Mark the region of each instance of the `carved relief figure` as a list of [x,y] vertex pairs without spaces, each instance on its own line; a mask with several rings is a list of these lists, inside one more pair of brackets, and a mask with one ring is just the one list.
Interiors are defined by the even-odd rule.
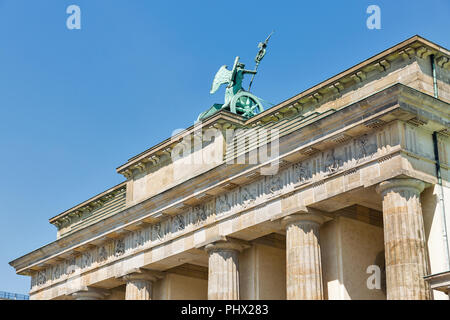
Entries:
[[342,160],[339,159],[335,157],[334,152],[334,150],[332,150],[332,151],[328,153],[325,162],[325,168],[328,174],[331,174],[337,172],[342,164]]
[[195,223],[197,224],[197,225],[205,221],[207,217],[206,214],[205,208],[202,206],[198,206],[194,208]]
[[154,227],[153,231],[156,237],[156,239],[161,240],[163,239],[163,231],[161,227],[161,223],[156,223],[154,226]]
[[82,255],[82,268],[84,268],[90,266],[92,263],[92,256],[90,252],[87,252]]
[[76,266],[76,261],[75,257],[73,257],[69,259],[67,269],[67,274],[69,274],[69,275],[75,272]]
[[177,215],[176,215],[173,220],[174,230],[174,232],[181,230],[182,230],[186,227],[185,226],[184,216],[181,214]]
[[40,285],[44,284],[47,280],[46,274],[45,271],[40,271],[38,272],[37,281],[37,285]]
[[139,230],[135,232],[134,239],[134,247],[138,247],[144,244],[144,236],[142,230]]
[[358,162],[360,162],[364,160],[367,156],[373,156],[377,151],[377,147],[376,143],[370,141],[368,135],[366,134],[358,139],[357,140],[358,153],[357,158],[358,156]]
[[358,157],[359,159],[364,158],[367,156],[367,135],[364,135],[359,139],[357,141],[359,148],[359,155]]
[[294,165],[294,182],[297,183],[301,183],[305,182],[311,178],[312,174],[310,168],[309,163],[305,162],[301,163],[298,163]]
[[59,278],[61,274],[60,269],[61,271],[61,267],[58,263],[58,265],[54,266],[52,270],[52,279],[55,280]]
[[212,200],[204,205],[204,209],[206,217],[212,215],[215,210],[215,206],[216,204],[215,200]]
[[271,194],[273,194],[281,189],[283,183],[280,175],[276,175],[269,178],[268,178],[269,180],[266,185],[266,193]]
[[224,194],[220,196],[219,196],[217,200],[217,211],[218,213],[222,213],[227,211],[230,210],[231,206],[229,202],[228,195],[229,194]]
[[124,239],[120,239],[116,241],[115,255],[118,256],[123,255],[125,252],[125,244]]
[[99,249],[98,254],[99,262],[103,262],[103,261],[107,260],[107,251],[105,247],[103,246],[102,245]]
[[255,190],[249,186],[248,186],[241,188],[241,199],[243,207],[245,208],[249,206],[255,202],[256,198],[256,190]]

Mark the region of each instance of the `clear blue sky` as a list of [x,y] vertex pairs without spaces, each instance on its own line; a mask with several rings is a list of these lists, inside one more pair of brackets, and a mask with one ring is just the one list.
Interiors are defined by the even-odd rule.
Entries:
[[[200,113],[216,102],[223,102],[223,88],[212,97],[209,92],[213,76],[222,64],[232,64],[235,56],[239,55],[248,68],[253,68],[257,45],[271,30],[276,30],[252,88],[255,94],[273,103],[278,103],[416,34],[420,35],[445,47],[450,47],[450,0],[410,1],[356,1],[176,1],[120,0],[0,0],[0,165],[1,171],[0,198],[0,290],[26,294],[31,286],[29,277],[17,276],[8,262],[56,239],[56,228],[48,223],[49,218],[122,181],[115,169],[129,158],[169,137],[174,129],[189,127]],[[80,6],[82,14],[81,30],[67,30],[66,25],[66,7],[72,4]],[[369,30],[366,26],[366,9],[371,3],[381,7],[381,30]]]

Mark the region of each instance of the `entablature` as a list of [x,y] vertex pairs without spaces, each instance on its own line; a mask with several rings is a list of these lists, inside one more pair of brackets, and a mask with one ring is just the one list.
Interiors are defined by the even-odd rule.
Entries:
[[[396,120],[431,131],[440,131],[448,129],[450,105],[401,84],[397,84],[373,95],[298,128],[280,140],[280,156],[265,163],[250,165],[236,165],[224,164],[199,177],[196,177],[160,194],[141,201],[97,223],[88,226],[16,260],[11,263],[19,273],[35,272],[53,263],[63,256],[77,255],[89,249],[95,243],[109,242],[113,241],[121,251],[120,239],[130,232],[151,226],[160,229],[155,231],[156,235],[164,235],[161,222],[170,220],[171,232],[175,234],[185,228],[187,222],[182,214],[187,211],[211,203],[211,208],[198,211],[195,216],[203,222],[202,212],[228,207],[222,195],[261,179],[269,179],[264,190],[270,194],[275,193],[279,196],[280,185],[275,178],[262,177],[260,170],[265,167],[279,166],[280,170],[295,167],[300,176],[307,174],[307,178],[287,193],[294,192],[299,188],[320,185],[324,179],[330,179],[336,175],[351,174],[359,166],[365,165],[365,161],[347,162],[345,170],[337,156],[330,153],[323,159],[315,156],[340,145],[341,151],[351,156],[356,148],[361,159],[366,159],[365,153],[374,153],[380,146],[385,144],[383,136],[371,139],[378,142],[368,144],[367,136]],[[414,154],[414,149],[387,148],[383,153],[370,161],[386,161],[394,154],[403,153]],[[254,205],[254,198],[249,194],[243,201],[249,209]],[[306,170],[298,164],[305,160],[310,161],[310,171]],[[313,171],[320,167],[319,174],[312,177]],[[438,112],[442,113],[439,117],[431,115]],[[199,178],[209,182],[199,183]],[[430,183],[435,182],[431,177]]]

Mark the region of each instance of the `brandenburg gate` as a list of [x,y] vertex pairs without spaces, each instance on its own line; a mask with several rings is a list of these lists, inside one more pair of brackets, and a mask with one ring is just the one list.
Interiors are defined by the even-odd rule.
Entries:
[[[216,104],[199,116],[195,124],[130,159],[116,170],[125,177],[123,182],[53,217],[50,221],[57,229],[57,240],[10,262],[18,274],[31,277],[30,299],[292,299],[447,299],[450,283],[449,263],[450,201],[450,51],[418,36],[414,36],[285,101],[267,109],[264,101],[240,86],[245,73],[256,74],[256,70],[246,70],[237,56],[233,68],[222,67],[215,77],[212,93],[222,84],[227,84],[224,104]],[[258,65],[265,53],[268,39],[261,46],[256,60]]]

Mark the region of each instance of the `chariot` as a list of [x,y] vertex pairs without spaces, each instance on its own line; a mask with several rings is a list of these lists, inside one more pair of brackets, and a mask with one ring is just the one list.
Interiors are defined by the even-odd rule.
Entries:
[[[260,42],[258,46],[260,49],[255,59],[256,65],[255,70],[246,70],[244,64],[239,62],[239,56],[235,58],[233,66],[231,70],[227,69],[227,65],[222,66],[215,75],[210,93],[213,94],[217,91],[222,84],[227,84],[225,92],[225,99],[224,104],[214,104],[211,108],[200,114],[197,120],[201,120],[221,110],[226,110],[244,117],[245,118],[250,118],[264,111],[262,100],[250,92],[250,88],[257,70],[259,64],[265,54],[267,45],[270,35],[265,42]],[[249,90],[247,91],[242,88],[242,82],[245,74],[252,74],[253,76],[249,86]]]

